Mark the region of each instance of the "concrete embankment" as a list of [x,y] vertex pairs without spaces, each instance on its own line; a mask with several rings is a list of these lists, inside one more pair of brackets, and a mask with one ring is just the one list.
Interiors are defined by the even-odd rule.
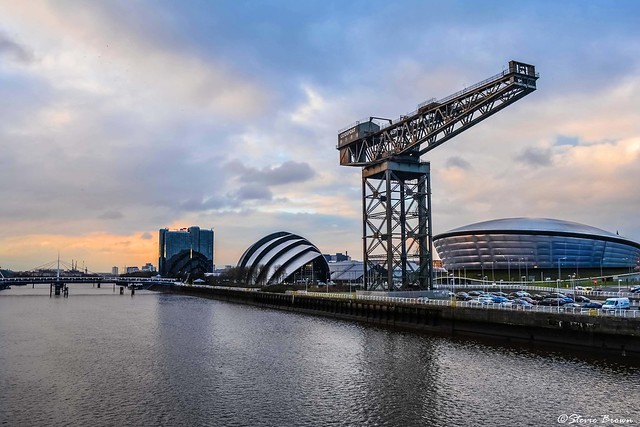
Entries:
[[447,336],[487,338],[495,341],[539,347],[551,347],[628,357],[640,359],[640,319],[609,316],[591,316],[587,314],[574,314],[524,311],[520,310],[499,310],[390,301],[374,301],[358,299],[317,297],[301,294],[294,295],[263,292],[251,292],[219,288],[167,285],[155,285],[149,289],[156,291],[184,294],[297,312],[331,317],[393,327],[417,330]]

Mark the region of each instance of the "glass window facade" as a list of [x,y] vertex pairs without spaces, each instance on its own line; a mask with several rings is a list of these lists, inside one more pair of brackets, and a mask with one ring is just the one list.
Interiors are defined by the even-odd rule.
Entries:
[[197,226],[193,226],[186,229],[175,230],[163,229],[159,229],[159,274],[164,275],[172,268],[169,264],[173,258],[186,251],[194,252],[203,255],[207,260],[207,272],[212,272],[214,263],[214,233],[213,229],[202,229]]
[[538,268],[547,269],[571,267],[575,269],[629,268],[629,272],[637,267],[640,260],[640,244],[605,231],[582,225],[558,220],[545,220],[523,219],[519,221],[508,219],[475,224],[457,229],[434,237],[434,245],[446,269],[467,269],[471,270],[490,269]]

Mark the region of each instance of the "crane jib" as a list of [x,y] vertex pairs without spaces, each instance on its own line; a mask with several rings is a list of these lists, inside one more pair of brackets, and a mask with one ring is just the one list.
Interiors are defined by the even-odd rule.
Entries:
[[535,90],[538,76],[533,65],[510,60],[507,70],[439,100],[432,99],[419,105],[417,110],[394,121],[375,122],[373,118],[353,124],[338,134],[338,149],[340,153],[340,164],[348,166],[366,166],[388,158],[406,155],[418,156],[432,149],[511,104]]

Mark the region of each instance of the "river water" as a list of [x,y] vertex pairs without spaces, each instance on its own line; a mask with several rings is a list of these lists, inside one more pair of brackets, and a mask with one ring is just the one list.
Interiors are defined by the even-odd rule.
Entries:
[[630,363],[487,345],[468,340],[457,340],[378,328],[361,324],[191,297],[140,291],[122,296],[110,286],[71,285],[69,298],[49,297],[49,286],[18,287],[0,292],[0,426],[462,426],[531,426],[640,424],[640,368]]

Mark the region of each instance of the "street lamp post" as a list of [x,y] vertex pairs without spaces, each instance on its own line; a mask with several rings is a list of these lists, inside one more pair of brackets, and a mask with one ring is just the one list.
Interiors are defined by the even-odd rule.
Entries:
[[[521,262],[523,258],[519,258],[518,261],[518,268],[519,280],[522,281],[521,268]],[[519,285],[522,286],[522,283]]]
[[495,283],[495,260],[493,260],[492,263],[492,283]]
[[[558,270],[557,287],[557,292],[555,293],[559,294],[559,288],[561,277],[561,269],[560,265],[561,265],[560,261],[566,259],[566,257],[561,257],[563,258],[558,258],[557,262],[558,266]],[[558,306],[558,310],[559,312],[560,301],[559,303],[560,299],[559,297],[557,302]]]

